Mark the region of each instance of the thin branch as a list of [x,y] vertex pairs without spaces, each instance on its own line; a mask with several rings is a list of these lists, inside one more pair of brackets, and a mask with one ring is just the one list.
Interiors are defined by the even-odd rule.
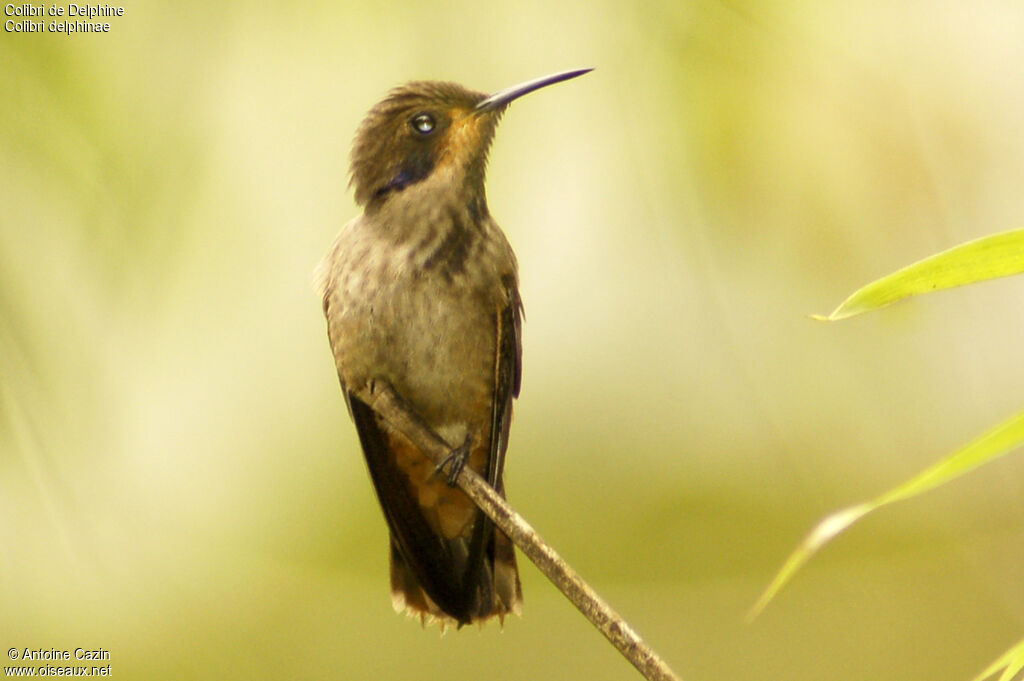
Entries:
[[[657,654],[558,554],[483,478],[466,466],[462,470],[456,481],[459,486],[581,612],[649,681],[681,681]],[[406,436],[437,465],[451,453],[452,448],[416,417],[389,385],[378,381],[360,396],[373,410]]]

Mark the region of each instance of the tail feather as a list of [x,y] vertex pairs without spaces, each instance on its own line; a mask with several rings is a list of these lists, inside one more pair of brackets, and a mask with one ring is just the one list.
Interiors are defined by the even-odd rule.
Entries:
[[495,602],[502,604],[503,608],[498,614],[502,616],[507,613],[521,615],[522,607],[522,591],[516,563],[515,550],[512,543],[504,533],[496,530],[494,541],[494,554],[493,571]]
[[521,614],[522,595],[513,545],[501,531],[493,530],[493,550],[479,566],[479,572],[471,581],[468,574],[464,579],[476,585],[475,594],[467,595],[469,606],[468,611],[460,618],[442,610],[423,588],[392,538],[391,545],[391,585],[393,606],[397,612],[403,612],[428,624],[437,621],[443,626],[452,625],[459,627],[469,622],[482,623],[495,617],[502,621],[507,614]]

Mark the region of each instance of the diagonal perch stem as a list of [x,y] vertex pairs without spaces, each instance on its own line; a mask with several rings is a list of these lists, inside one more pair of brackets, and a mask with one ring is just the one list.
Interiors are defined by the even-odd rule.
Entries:
[[[456,480],[457,484],[473,501],[592,623],[649,681],[681,681],[657,654],[558,554],[485,480],[468,467],[463,467]],[[406,436],[436,464],[441,464],[453,449],[417,418],[388,384],[378,380],[359,395],[373,410]]]

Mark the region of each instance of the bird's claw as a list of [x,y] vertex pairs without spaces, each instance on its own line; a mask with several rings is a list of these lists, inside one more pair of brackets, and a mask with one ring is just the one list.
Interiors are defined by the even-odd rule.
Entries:
[[435,468],[435,473],[440,474],[446,473],[446,480],[448,485],[454,487],[460,474],[465,466],[468,460],[470,452],[471,435],[467,434],[464,442],[459,446],[453,449]]

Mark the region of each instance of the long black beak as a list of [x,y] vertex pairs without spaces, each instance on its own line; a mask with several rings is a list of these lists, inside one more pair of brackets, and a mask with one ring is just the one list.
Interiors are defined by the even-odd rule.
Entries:
[[476,105],[475,111],[481,113],[499,110],[515,99],[544,87],[580,76],[593,70],[593,68],[584,68],[557,73],[516,85],[491,95]]

